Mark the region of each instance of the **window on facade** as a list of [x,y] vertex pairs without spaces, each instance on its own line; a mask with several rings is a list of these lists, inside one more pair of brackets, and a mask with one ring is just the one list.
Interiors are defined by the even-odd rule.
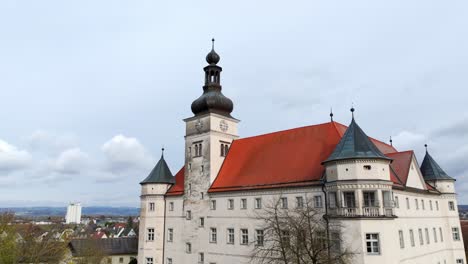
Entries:
[[426,244],[430,244],[430,240],[428,228],[425,228],[426,243]]
[[167,264],[173,264],[172,258],[167,258]]
[[423,233],[421,228],[418,229],[419,239],[420,245],[423,245],[424,244]]
[[261,209],[262,207],[262,202],[261,198],[255,198],[255,209]]
[[169,242],[173,242],[173,236],[174,236],[173,232],[173,228],[168,228],[168,234],[167,241]]
[[148,228],[147,231],[147,240],[150,241],[154,241],[155,231],[155,229],[153,228]]
[[415,206],[416,210],[419,210],[419,204],[418,199],[415,199]]
[[429,200],[429,205],[431,212],[433,209],[433,207],[432,200]]
[[439,211],[439,205],[438,201],[435,202],[436,206],[436,210]]
[[422,210],[425,210],[425,204],[424,200],[421,200],[421,204]]
[[287,230],[282,230],[281,233],[281,240],[284,246],[285,245],[289,245],[290,241],[290,232]]
[[204,165],[201,165],[201,172],[204,172]]
[[191,252],[192,254],[192,247],[191,243],[186,243],[186,253],[190,254]]
[[215,228],[210,228],[210,243],[217,243],[217,229]]
[[286,209],[288,208],[288,202],[287,197],[281,197],[280,200],[281,208]]
[[199,220],[199,227],[204,227],[204,217],[200,217]]
[[404,244],[404,240],[403,231],[402,230],[397,231],[399,232],[399,239],[400,247],[402,250],[405,246]]
[[223,144],[223,142],[220,146],[220,155],[224,157],[227,156],[229,148],[229,145],[227,144]]
[[230,244],[234,244],[235,240],[234,228],[228,228],[227,231],[227,243]]
[[243,229],[239,230],[241,231],[241,245],[247,245],[248,243],[248,229]]
[[174,209],[174,202],[169,202],[169,211],[173,211]]
[[338,232],[331,232],[331,251],[335,253],[337,253],[341,252],[341,242],[340,233]]
[[437,243],[438,241],[437,237],[437,233],[436,228],[433,228],[434,243]]
[[332,208],[336,208],[337,202],[336,204],[337,199],[336,198],[336,192],[331,192],[327,195],[329,195],[329,207]]
[[397,208],[399,208],[399,200],[398,196],[395,196],[394,199],[396,209]]
[[413,247],[415,246],[415,242],[414,233],[412,229],[411,228],[409,232],[410,234],[410,238],[411,246]]
[[322,208],[323,204],[322,206],[322,196],[314,196],[314,207],[317,208]]
[[199,264],[203,264],[204,262],[204,253],[202,252],[200,252],[198,258],[198,262]]
[[366,249],[368,254],[380,254],[380,249],[379,234],[375,233],[367,233],[366,236]]
[[449,201],[448,203],[449,207],[450,212],[451,211],[455,211],[455,206],[453,201]]
[[210,203],[210,210],[216,210],[216,200],[211,200]]
[[456,264],[464,264],[464,260],[462,259],[456,259]]
[[151,257],[147,257],[146,260],[146,264],[153,264],[154,262],[153,263],[153,258]]
[[149,205],[149,211],[155,211],[155,203],[154,202],[150,202]]
[[186,213],[186,219],[188,220],[192,219],[192,215],[190,210],[187,210]]
[[409,198],[406,198],[406,206],[408,210],[410,209],[410,205]]
[[343,192],[344,202],[344,206],[348,208],[356,208],[355,193],[353,192]]
[[256,230],[256,246],[263,246],[264,244],[264,230]]
[[241,202],[240,207],[242,209],[247,209],[247,199],[243,198],[239,201]]
[[[391,192],[389,191],[382,191],[383,203],[384,207],[388,208],[392,207]],[[378,206],[378,203],[376,203],[376,206]]]
[[123,263],[124,262],[124,258],[122,257],[119,258],[119,263]]
[[302,196],[298,196],[297,198],[296,196],[296,207],[299,208],[303,208],[304,206],[304,201]]
[[440,241],[443,242],[443,234],[442,229],[440,226],[439,229]]
[[459,228],[455,227],[452,227],[452,236],[454,241],[459,241],[460,239],[460,237]]
[[228,199],[228,205],[227,203],[228,210],[233,210],[234,208],[234,200],[232,199]]
[[371,165],[365,165],[363,166],[364,170],[371,170]]
[[364,203],[364,207],[373,207],[377,206],[376,199],[376,192],[374,191],[364,191],[363,194]]

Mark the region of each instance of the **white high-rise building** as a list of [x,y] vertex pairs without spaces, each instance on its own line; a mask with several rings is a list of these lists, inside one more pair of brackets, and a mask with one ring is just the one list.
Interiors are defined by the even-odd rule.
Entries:
[[[304,207],[304,200],[313,201],[313,207],[327,219],[330,226],[338,226],[337,232],[330,235],[338,235],[343,242],[337,250],[347,249],[354,254],[353,264],[466,264],[464,245],[461,232],[454,181],[437,163],[427,151],[420,167],[413,150],[397,150],[394,146],[367,136],[353,116],[348,127],[335,121],[245,138],[238,138],[237,125],[239,121],[231,116],[233,102],[221,93],[219,56],[213,49],[207,56],[203,94],[191,104],[193,116],[185,120],[185,164],[174,177],[163,158],[142,183],[138,260],[139,264],[234,263],[249,263],[253,250],[264,245],[264,223],[255,217],[270,203],[281,199],[282,211]],[[383,116],[381,122],[389,123]]]
[[79,203],[70,203],[68,206],[66,215],[65,219],[67,224],[80,224],[81,222],[81,204]]

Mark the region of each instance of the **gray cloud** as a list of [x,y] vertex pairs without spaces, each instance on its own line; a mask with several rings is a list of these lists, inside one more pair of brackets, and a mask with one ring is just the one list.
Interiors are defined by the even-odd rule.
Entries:
[[24,150],[20,150],[16,147],[0,139],[0,171],[9,172],[17,170],[22,170],[27,168],[31,166],[32,158],[31,154]]

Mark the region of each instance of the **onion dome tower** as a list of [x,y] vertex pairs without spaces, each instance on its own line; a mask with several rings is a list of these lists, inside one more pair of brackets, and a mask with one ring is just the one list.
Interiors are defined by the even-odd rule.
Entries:
[[230,99],[223,95],[221,91],[222,87],[220,83],[220,76],[222,68],[216,64],[220,61],[220,56],[215,52],[214,47],[214,39],[212,39],[212,50],[207,54],[206,59],[208,66],[204,67],[205,75],[205,84],[203,87],[203,94],[197,99],[192,103],[191,107],[192,111],[196,116],[201,115],[207,113],[216,113],[227,117],[231,117],[230,113],[233,111],[233,103]]
[[422,164],[420,168],[422,174],[424,178],[427,182],[435,187],[440,191],[446,193],[453,193],[455,192],[454,188],[453,183],[455,179],[449,176],[438,164],[432,157],[429,153],[427,149],[427,144],[425,144],[426,150],[425,156],[423,160]]

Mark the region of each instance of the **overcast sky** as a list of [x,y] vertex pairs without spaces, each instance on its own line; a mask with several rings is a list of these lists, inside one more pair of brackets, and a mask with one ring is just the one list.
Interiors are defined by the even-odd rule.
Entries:
[[183,165],[184,125],[182,119],[192,116],[189,104],[202,93],[204,59],[211,46],[211,38],[216,37],[216,49],[221,57],[223,93],[234,101],[233,116],[241,120],[239,131],[242,137],[326,122],[332,106],[337,121],[347,125],[350,121],[349,107],[354,103],[357,121],[368,135],[387,142],[391,135],[398,150],[414,149],[421,164],[426,141],[432,155],[447,172],[456,179],[460,203],[468,204],[468,16],[468,1],[363,1],[201,1],[84,1],[30,1],[2,0],[0,4],[0,206],[54,205],[63,206],[72,201],[80,201],[85,205],[139,206],[139,182],[145,178],[161,154],[161,145],[166,148],[165,156],[174,174]]

